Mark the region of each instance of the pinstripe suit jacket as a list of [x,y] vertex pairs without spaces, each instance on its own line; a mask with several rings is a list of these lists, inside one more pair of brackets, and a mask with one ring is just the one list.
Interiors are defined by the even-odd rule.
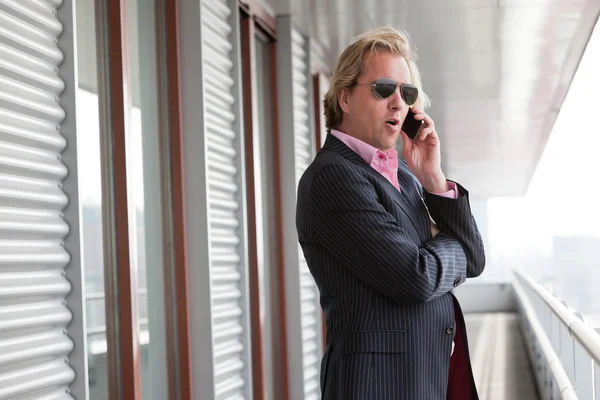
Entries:
[[[327,347],[321,365],[321,387],[324,399],[446,400],[454,321],[464,324],[462,315],[455,315],[455,298],[450,291],[465,281],[482,273],[485,262],[483,244],[470,210],[467,191],[458,184],[459,198],[454,200],[427,193],[402,161],[398,173],[401,192],[342,142],[329,133],[325,144],[299,181],[296,222],[299,241],[311,272],[320,291],[327,329]],[[428,211],[443,233],[432,238]]]

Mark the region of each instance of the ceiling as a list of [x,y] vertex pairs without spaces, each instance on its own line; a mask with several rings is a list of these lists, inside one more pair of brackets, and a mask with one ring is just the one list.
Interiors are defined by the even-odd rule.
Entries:
[[[447,177],[461,182],[477,197],[516,196],[525,194],[567,90],[597,19],[600,8],[600,0],[372,0],[306,0],[288,3],[299,28],[318,40],[324,54],[330,55],[327,63],[331,66],[350,38],[375,26],[390,24],[408,30],[416,47],[425,90],[431,96],[433,104],[429,112],[435,122],[442,144],[443,167]],[[281,1],[272,6],[281,15]]]
[[[408,31],[416,48],[425,90],[432,99],[433,105],[428,111],[434,120],[441,139],[443,167],[447,177],[460,182],[469,188],[472,197],[520,196],[525,193],[585,47],[598,17],[600,0],[258,0],[271,12],[278,15],[292,14],[299,29],[313,38],[313,43],[323,58],[322,62],[331,68],[352,37],[376,26],[390,24]],[[78,30],[79,79],[83,86],[94,92],[96,79],[95,38]],[[78,0],[78,28],[93,26],[94,19],[93,0]],[[136,74],[138,57],[133,54],[132,72]],[[137,101],[139,89],[134,79],[133,100]],[[135,18],[131,16],[132,32],[136,33]]]

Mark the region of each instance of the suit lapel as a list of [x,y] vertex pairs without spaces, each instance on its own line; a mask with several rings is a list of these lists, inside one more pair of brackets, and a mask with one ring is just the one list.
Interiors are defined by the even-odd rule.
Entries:
[[[398,179],[401,188],[415,188],[412,190],[405,190],[406,197],[402,199],[405,200],[405,205],[408,202],[419,207],[423,213],[416,216],[417,222],[420,227],[420,232],[429,232],[430,228],[430,215],[422,197],[419,187],[415,182],[416,178],[409,172],[405,170],[400,166],[398,170]],[[427,216],[424,218],[421,216],[423,215]]]
[[323,146],[323,150],[333,151],[339,154],[353,162],[359,165],[371,168],[369,164],[363,160],[360,156],[351,149],[344,143],[330,133],[328,133],[325,142]]
[[400,172],[400,167],[398,170],[398,178],[402,192],[398,191],[392,183],[380,173],[373,168],[362,158],[345,144],[334,136],[328,133],[323,149],[336,152],[356,164],[363,168],[377,178],[391,195],[399,207],[411,222],[418,234],[421,240],[424,241],[422,234],[423,229],[422,224],[417,223],[423,218],[420,218],[412,212],[413,207],[409,204],[411,194],[410,193],[411,186],[413,182],[409,181],[405,174]]

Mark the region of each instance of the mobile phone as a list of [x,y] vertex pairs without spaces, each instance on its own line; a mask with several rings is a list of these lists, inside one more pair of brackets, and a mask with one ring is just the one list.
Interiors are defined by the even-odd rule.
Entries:
[[402,129],[407,135],[410,139],[414,139],[418,133],[420,129],[422,122],[421,120],[417,120],[414,118],[415,114],[411,109],[409,109],[406,117],[402,126]]

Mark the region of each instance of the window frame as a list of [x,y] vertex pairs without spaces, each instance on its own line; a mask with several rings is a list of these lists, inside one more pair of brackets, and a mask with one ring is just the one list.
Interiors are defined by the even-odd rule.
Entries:
[[[268,381],[265,370],[266,364],[264,347],[265,339],[265,332],[260,319],[261,297],[261,284],[258,272],[258,252],[256,227],[257,223],[256,208],[257,197],[256,192],[255,167],[257,161],[253,149],[255,137],[254,120],[245,116],[255,116],[257,111],[256,62],[255,36],[259,35],[270,42],[270,65],[273,72],[271,78],[272,120],[273,138],[273,163],[276,171],[280,171],[281,160],[278,152],[279,144],[278,94],[277,67],[277,50],[276,19],[256,0],[240,0],[238,4],[240,9],[240,19],[243,93],[244,105],[244,119],[248,223],[251,320],[253,383],[254,398],[261,399],[266,398]],[[281,344],[278,348],[280,365],[271,360],[281,373],[281,378],[276,396],[284,400],[289,398],[288,363],[286,325],[286,309],[285,276],[283,246],[283,229],[281,185],[281,176],[277,175],[274,184],[276,256],[278,291],[277,296],[279,325],[272,327]]]

